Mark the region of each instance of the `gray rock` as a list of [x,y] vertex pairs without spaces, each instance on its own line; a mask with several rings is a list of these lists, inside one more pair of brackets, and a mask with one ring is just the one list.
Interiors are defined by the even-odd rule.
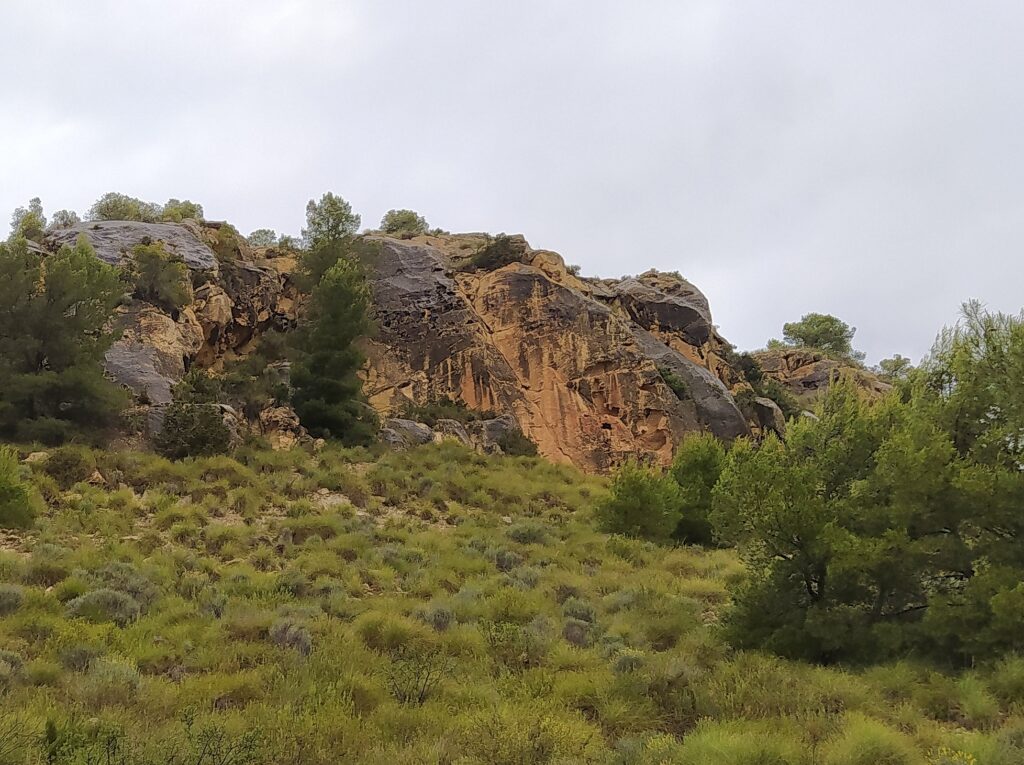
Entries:
[[148,242],[162,241],[167,251],[180,257],[191,268],[201,270],[216,270],[219,264],[212,250],[194,233],[186,225],[171,223],[147,223],[132,221],[90,221],[76,224],[72,227],[51,231],[46,238],[47,245],[55,250],[64,244],[73,245],[81,234],[85,235],[101,260],[112,265],[120,265],[136,246]]
[[447,438],[454,439],[465,445],[469,445],[471,441],[470,437],[465,427],[461,422],[451,419],[438,419],[434,426],[435,433],[442,439]]
[[696,408],[698,418],[703,426],[718,438],[729,439],[749,435],[749,428],[735,401],[723,382],[705,368],[697,365],[678,352],[668,347],[646,330],[634,327],[634,337],[645,355],[659,367],[671,371],[683,381]]
[[785,416],[774,400],[764,397],[756,397],[752,400],[755,416],[763,432],[772,431],[781,438],[785,437],[786,423]]
[[520,429],[516,419],[510,414],[504,414],[496,418],[481,420],[468,423],[466,429],[472,443],[486,453],[492,453],[500,451],[500,444],[506,435]]
[[396,418],[391,418],[383,421],[380,435],[382,441],[396,448],[406,448],[422,444],[431,443],[433,439],[433,432],[430,427],[425,424],[406,419]]

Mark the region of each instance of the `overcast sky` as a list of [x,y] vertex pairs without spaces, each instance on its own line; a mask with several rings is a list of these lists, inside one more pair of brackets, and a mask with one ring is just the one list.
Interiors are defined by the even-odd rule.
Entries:
[[741,348],[755,348],[807,311],[832,312],[859,328],[854,342],[873,360],[899,352],[918,360],[965,299],[976,296],[995,309],[1018,311],[1024,304],[1024,7],[1020,0],[818,1],[580,0],[270,0],[146,2],[3,0],[0,9],[0,212],[41,196],[48,212],[65,207],[84,212],[99,195],[112,189],[161,203],[171,196],[200,201],[210,218],[228,219],[245,233],[260,226],[298,234],[308,199],[330,189],[348,199],[371,227],[389,207],[412,207],[449,231],[523,232],[534,247],[557,250],[589,274],[616,276],[648,269],[678,270],[705,291],[722,332]]

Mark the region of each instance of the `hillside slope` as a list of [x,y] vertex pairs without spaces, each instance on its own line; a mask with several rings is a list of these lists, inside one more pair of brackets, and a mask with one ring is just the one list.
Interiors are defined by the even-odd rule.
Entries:
[[47,502],[33,531],[5,534],[0,555],[0,684],[0,750],[8,762],[237,765],[415,762],[490,765],[582,763],[625,765],[766,763],[847,765],[881,762],[915,765],[974,761],[938,758],[941,746],[969,753],[986,765],[1014,765],[1024,758],[1019,692],[1024,663],[1011,657],[993,670],[954,677],[906,663],[857,672],[811,666],[726,647],[715,627],[743,573],[734,551],[664,547],[596,532],[591,509],[605,493],[605,480],[541,460],[479,455],[452,443],[393,453],[339,450],[239,451],[235,457],[172,463],[148,454],[63,450],[31,457],[24,469]]

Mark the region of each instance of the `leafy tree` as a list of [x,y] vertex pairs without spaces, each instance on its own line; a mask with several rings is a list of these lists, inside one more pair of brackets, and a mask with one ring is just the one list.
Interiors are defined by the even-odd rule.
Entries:
[[863,354],[852,349],[851,342],[856,330],[835,316],[811,312],[804,315],[800,321],[787,323],[783,325],[783,337],[790,346],[813,348],[830,354],[853,359],[863,359]]
[[681,495],[679,487],[671,477],[635,463],[627,463],[614,475],[610,493],[596,508],[596,513],[601,529],[609,533],[615,533],[662,542],[668,541],[677,528],[680,518]]
[[89,220],[114,221],[130,221],[153,222],[160,220],[161,214],[161,208],[157,205],[116,192],[110,192],[105,194],[91,206],[87,216]]
[[176,311],[192,303],[192,292],[188,267],[180,258],[167,252],[162,243],[156,242],[148,245],[139,245],[134,248],[132,259],[132,269],[135,288],[134,295],[137,299],[148,301],[169,311]]
[[720,440],[709,434],[695,434],[684,439],[679,445],[669,473],[679,487],[679,508],[680,519],[674,532],[674,537],[685,543],[707,545],[714,543],[713,531],[709,518],[712,502],[712,492],[720,477],[725,461],[725,449]]
[[424,217],[412,210],[404,209],[399,210],[391,209],[383,217],[379,229],[384,233],[397,236],[403,235],[412,236],[425,234],[429,227]]
[[59,443],[78,429],[93,432],[111,423],[125,401],[123,393],[102,375],[103,355],[114,339],[107,325],[124,290],[117,270],[99,260],[83,235],[73,247],[66,246],[45,260],[28,249],[23,239],[0,247],[0,432],[25,439]]
[[326,192],[319,201],[309,200],[306,210],[306,227],[301,231],[306,244],[311,250],[320,245],[342,240],[352,236],[358,231],[361,221],[360,215],[353,213],[349,202],[330,192]]
[[38,197],[30,200],[28,207],[19,207],[13,213],[11,223],[11,241],[20,237],[33,241],[40,241],[46,229],[47,222],[43,210],[41,201]]
[[172,403],[166,407],[160,431],[154,439],[154,446],[159,453],[171,459],[182,459],[186,457],[209,456],[227,452],[231,444],[231,431],[225,423],[220,403],[221,389],[217,382],[203,371],[193,370],[175,386]]
[[910,359],[899,354],[896,354],[890,358],[879,361],[877,368],[878,374],[884,379],[891,382],[895,382],[906,379],[914,369]]
[[247,238],[250,245],[254,247],[272,247],[278,243],[278,237],[275,231],[265,228],[254,230]]
[[160,218],[164,221],[173,222],[180,222],[187,219],[202,220],[204,216],[203,206],[199,204],[188,200],[181,201],[173,198],[168,200],[161,210]]
[[0,528],[9,529],[22,529],[31,527],[35,516],[35,500],[28,485],[20,478],[18,456],[12,448],[0,446]]
[[50,223],[50,229],[63,229],[70,228],[82,221],[76,212],[68,210],[59,210],[53,214]]
[[301,421],[313,436],[335,438],[347,444],[368,443],[376,433],[376,422],[369,407],[361,401],[361,382],[357,374],[364,360],[356,341],[370,331],[370,293],[363,264],[352,249],[358,244],[346,239],[320,240],[305,260],[303,271],[307,283],[314,283],[306,312],[294,334],[292,348],[295,359],[291,367],[292,404]]

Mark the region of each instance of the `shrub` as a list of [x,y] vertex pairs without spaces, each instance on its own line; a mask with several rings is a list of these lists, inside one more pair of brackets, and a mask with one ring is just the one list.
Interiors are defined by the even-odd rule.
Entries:
[[134,284],[134,295],[137,299],[150,302],[173,313],[192,303],[192,292],[188,268],[182,259],[167,252],[162,243],[158,242],[146,245],[139,245],[134,248],[132,258],[132,276]]
[[680,519],[672,536],[686,543],[708,545],[713,542],[713,529],[709,519],[712,503],[712,492],[720,477],[725,461],[725,450],[721,442],[710,434],[689,435],[678,447],[669,473],[679,487],[679,507]]
[[33,498],[28,485],[21,480],[17,453],[8,447],[0,446],[0,528],[16,528],[21,529],[30,527],[34,521],[35,513]]
[[165,409],[160,432],[154,439],[154,446],[159,453],[169,459],[182,459],[186,457],[213,456],[229,451],[232,438],[231,431],[225,423],[221,407],[217,400],[219,390],[210,377],[199,371],[189,373],[174,389],[174,400]]
[[162,207],[160,216],[163,221],[174,222],[180,222],[187,219],[200,220],[204,219],[204,213],[202,205],[188,200],[180,200],[172,198],[167,201]]
[[439,684],[451,671],[452,661],[437,648],[415,648],[403,646],[390,657],[386,673],[388,687],[392,695],[399,703],[421,705],[432,695]]
[[122,194],[114,192],[109,192],[96,201],[88,211],[88,219],[93,220],[157,222],[160,218],[161,211],[159,206]]
[[89,478],[97,468],[94,456],[88,449],[78,446],[65,446],[52,451],[49,458],[41,464],[43,472],[53,478],[61,489],[68,490],[74,485]]
[[672,390],[676,397],[681,401],[688,401],[692,399],[689,389],[685,381],[670,369],[663,367],[659,367],[658,371],[666,385]]
[[610,494],[599,503],[596,513],[601,528],[606,532],[649,539],[655,541],[668,541],[680,521],[680,494],[678,485],[670,478],[634,463],[627,463],[619,469],[613,479]]
[[528,437],[520,429],[510,429],[502,434],[497,440],[496,444],[501,450],[505,454],[509,456],[537,456],[538,452],[538,445]]
[[272,247],[278,243],[278,237],[275,231],[265,228],[253,230],[247,238],[250,245],[254,247]]
[[91,662],[84,678],[80,679],[77,685],[78,690],[85,703],[91,706],[101,706],[131,703],[140,685],[140,676],[135,666],[125,660],[116,658],[99,657]]
[[104,588],[89,592],[72,600],[68,605],[67,612],[69,616],[82,618],[95,622],[111,621],[122,627],[133,621],[139,616],[141,609],[139,603],[129,595],[109,588]]
[[853,350],[851,344],[856,329],[834,316],[812,312],[804,315],[799,321],[783,324],[783,335],[786,343],[793,346],[813,348],[827,353],[858,360],[863,359],[864,354]]
[[312,651],[313,642],[311,634],[305,626],[290,619],[280,619],[271,625],[268,634],[271,641],[280,647],[293,649],[303,656],[308,656]]
[[477,270],[492,271],[515,262],[523,262],[526,250],[526,242],[520,237],[513,237],[500,233],[467,259],[465,263],[461,265],[461,270]]
[[383,233],[395,236],[411,237],[426,233],[429,227],[424,217],[411,210],[405,209],[398,210],[392,209],[387,212],[381,220],[380,229]]
[[827,747],[824,762],[828,765],[917,765],[922,762],[911,740],[903,734],[875,720],[855,715],[848,722],[839,738]]
[[0,584],[0,616],[6,616],[12,614],[20,608],[24,599],[24,590],[20,586],[8,584]]

